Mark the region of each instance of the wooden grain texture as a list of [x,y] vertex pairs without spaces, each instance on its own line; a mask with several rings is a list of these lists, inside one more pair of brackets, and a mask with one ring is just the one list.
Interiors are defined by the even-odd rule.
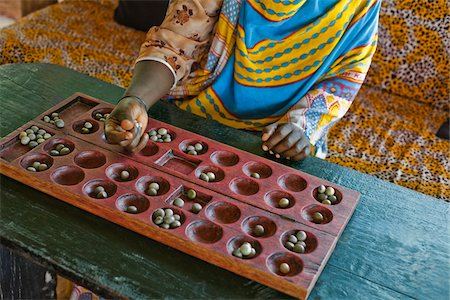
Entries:
[[[0,233],[3,243],[41,262],[67,276],[105,295],[118,295],[131,298],[276,298],[287,297],[270,289],[156,243],[94,216],[88,215],[79,210],[2,176]],[[404,298],[427,299],[449,299],[449,205],[444,202],[316,158],[309,158],[301,163],[286,162],[286,164],[335,183],[361,192],[360,202],[328,263],[311,294],[309,299],[395,299]],[[1,136],[5,135],[77,91],[114,102],[123,93],[122,89],[57,66],[38,64],[0,66],[0,97],[2,106],[0,124]],[[249,133],[232,129],[182,112],[170,105],[158,103],[149,113],[158,119],[259,155],[265,155],[260,148],[259,137]]]

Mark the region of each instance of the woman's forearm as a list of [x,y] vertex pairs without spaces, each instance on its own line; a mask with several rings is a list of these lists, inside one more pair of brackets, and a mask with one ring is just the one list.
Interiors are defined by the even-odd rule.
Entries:
[[138,62],[135,66],[133,77],[129,86],[126,91],[125,95],[139,96],[146,104],[149,108],[155,104],[161,97],[168,93],[174,82],[174,76],[167,66],[157,61],[148,60]]

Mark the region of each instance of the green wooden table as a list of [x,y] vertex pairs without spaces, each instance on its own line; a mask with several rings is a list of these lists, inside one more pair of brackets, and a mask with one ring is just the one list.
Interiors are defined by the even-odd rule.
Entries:
[[[0,233],[2,244],[103,295],[136,299],[151,298],[259,298],[289,298],[278,292],[150,240],[32,189],[6,177],[1,176]],[[309,158],[302,163],[284,162],[292,167],[361,192],[360,202],[311,294],[309,299],[387,299],[392,298],[449,299],[450,267],[449,204],[358,172],[315,158]],[[0,65],[0,98],[1,104],[0,133],[2,137],[74,93],[81,92],[113,103],[123,94],[123,89],[65,68],[46,64]],[[159,103],[150,110],[151,117],[259,155],[265,155],[260,149],[260,137],[185,113],[166,103]]]

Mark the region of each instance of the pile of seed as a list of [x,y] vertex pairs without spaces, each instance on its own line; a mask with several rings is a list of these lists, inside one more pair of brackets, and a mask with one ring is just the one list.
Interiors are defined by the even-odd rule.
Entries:
[[34,161],[31,166],[27,167],[27,170],[33,172],[37,172],[44,171],[48,169],[48,165],[46,163],[42,163],[38,161]]
[[251,172],[251,177],[255,178],[256,179],[260,179],[260,177],[261,177],[259,173],[255,172],[253,172],[252,174]]
[[212,172],[205,172],[207,173],[202,172],[199,177],[202,180],[206,182],[214,182],[216,178],[215,174]]
[[24,131],[22,131],[19,135],[19,139],[22,145],[27,145],[31,148],[33,148],[40,144],[44,142],[52,136],[51,134],[46,132],[46,130],[40,128],[34,125]]
[[108,196],[108,195],[104,187],[102,186],[98,186],[94,189],[94,193],[96,196],[96,198],[101,199],[107,198]]
[[317,198],[323,204],[328,205],[335,204],[337,201],[337,196],[335,195],[335,191],[333,187],[329,186],[320,185],[317,189],[318,193]]
[[171,228],[172,229],[177,228],[181,226],[181,218],[179,214],[174,214],[173,210],[168,208],[167,209],[163,209],[159,208],[152,214],[152,219],[155,224],[162,228],[167,229]]
[[249,242],[245,242],[241,244],[240,247],[236,248],[232,253],[235,257],[242,258],[251,258],[255,256],[256,255],[256,251]]
[[50,115],[47,115],[43,117],[43,120],[48,123],[52,124],[59,128],[63,128],[65,125],[64,120],[60,118],[58,113],[55,112]]
[[156,130],[153,129],[148,131],[149,136],[152,141],[157,142],[163,143],[163,142],[167,143],[172,141],[172,137],[171,136],[166,128],[160,128]]
[[321,224],[324,220],[324,215],[323,217],[322,213],[318,212],[314,212],[312,215],[312,219],[314,223]]
[[130,177],[130,173],[126,170],[122,170],[119,175],[120,179],[124,181],[128,180]]
[[289,264],[285,263],[281,263],[279,267],[279,271],[283,274],[288,274],[290,272],[290,268]]
[[93,129],[93,125],[92,123],[87,121],[87,122],[84,123],[82,128],[81,129],[81,133],[86,134],[92,133],[91,132],[92,127]]
[[98,112],[99,113],[96,113],[94,117],[95,117],[96,120],[103,122],[105,121],[108,116],[109,118],[109,114],[107,113],[103,114]]
[[156,182],[151,182],[148,186],[147,191],[146,193],[150,196],[154,196],[158,195],[158,192],[160,188],[160,185]]
[[281,208],[285,208],[289,207],[290,203],[290,200],[287,198],[284,197],[280,199],[278,203],[279,207]]
[[303,253],[305,252],[307,247],[306,243],[307,235],[305,231],[299,230],[301,231],[298,231],[294,234],[288,236],[288,240],[286,241],[285,246],[288,249],[297,253]]
[[261,225],[260,226],[259,224],[254,227],[253,232],[254,235],[259,237],[263,236],[265,232],[265,228]]
[[62,144],[58,144],[54,149],[50,150],[50,154],[53,156],[60,156],[68,154],[71,152],[69,148],[66,145]]
[[184,152],[190,155],[194,155],[194,156],[199,154],[199,152],[203,151],[204,148],[202,144],[201,143],[197,143],[194,145],[188,145],[185,150]]

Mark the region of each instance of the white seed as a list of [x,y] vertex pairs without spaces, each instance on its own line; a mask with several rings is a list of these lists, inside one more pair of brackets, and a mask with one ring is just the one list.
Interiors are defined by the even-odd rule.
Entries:
[[305,251],[305,247],[302,245],[298,243],[296,244],[295,245],[292,250],[297,253],[304,253]]
[[166,138],[162,140],[164,141],[162,142],[166,142],[167,143],[172,141],[171,138]]
[[37,138],[37,143],[40,144],[46,141],[44,140],[46,139],[40,138],[38,140]]
[[97,194],[101,192],[104,192],[105,190],[103,186],[97,186],[96,188],[95,186],[94,193],[95,193]]
[[58,151],[59,151],[66,146],[63,144],[58,144],[55,149]]
[[53,156],[56,156],[60,154],[57,150],[53,149],[54,150],[50,150],[50,154]]
[[160,185],[158,183],[154,182],[153,182],[149,184],[149,188],[152,188],[156,190],[157,192],[160,188]]
[[279,207],[284,208],[288,207],[290,204],[290,203],[289,199],[285,198],[281,198],[279,201]]
[[165,216],[172,216],[174,213],[172,209],[168,209],[168,208],[164,210]]
[[176,220],[170,224],[170,227],[173,228],[177,228],[181,226],[181,222],[177,220]]
[[164,223],[169,224],[170,224],[175,221],[175,217],[174,219],[173,215],[169,216],[166,215],[164,218]]
[[199,177],[200,179],[206,182],[209,182],[209,176],[208,178],[207,174],[203,173],[201,173]]
[[253,248],[251,248],[251,252],[250,253],[247,257],[247,258],[251,258],[255,256],[256,254],[256,250]]
[[86,134],[90,133],[90,130],[84,127],[82,128],[81,129],[81,133]]
[[157,190],[153,188],[149,188],[147,191],[147,194],[150,196],[155,196],[159,193],[158,192]]
[[33,167],[29,166],[31,167],[27,167],[27,170],[32,172],[36,172],[37,170]]
[[108,196],[108,194],[104,191],[100,191],[102,192],[97,193],[97,198],[102,199],[107,198]]
[[154,211],[156,212],[153,213],[153,217],[156,217],[154,218],[161,216],[159,217],[164,217],[165,215],[165,211],[162,209],[160,208]]
[[148,131],[148,134],[151,136],[156,136],[157,134],[157,132],[156,131],[152,129],[153,130]]
[[216,179],[216,175],[212,172],[207,172],[206,174],[208,177],[210,181],[214,181]]
[[42,164],[38,161],[36,161],[32,163],[32,167],[36,168],[36,169]]
[[23,137],[22,137],[20,141],[22,145],[26,145],[30,143],[29,142],[32,140],[27,136]]
[[258,224],[258,226],[257,224],[254,228],[254,235],[259,236],[265,235],[264,234],[265,230],[263,226]]
[[59,117],[59,113],[55,112],[54,111],[51,115],[52,118],[57,117]]
[[48,139],[51,137],[51,134],[47,133],[46,132],[43,136],[43,138],[47,140]]
[[176,214],[173,215],[176,221],[179,221],[181,219],[180,215]]
[[128,171],[124,170],[123,169],[120,173],[120,179],[125,180],[129,179],[130,175],[130,173]]
[[178,197],[174,199],[173,204],[174,205],[181,208],[182,207],[184,206],[184,202],[180,197],[179,199]]
[[203,145],[201,143],[197,143],[194,145],[195,151],[196,151],[198,152],[203,150]]
[[334,188],[329,186],[329,187],[326,188],[325,193],[327,196],[330,196],[335,194],[335,192]]
[[137,213],[138,210],[136,206],[128,206],[126,210],[126,212],[131,213]]
[[28,135],[29,139],[33,141],[34,140],[36,140],[36,135],[33,133],[29,134]]
[[35,141],[30,141],[28,145],[29,145],[30,148],[33,148],[37,146],[39,144]]
[[24,131],[28,134],[26,135],[31,134],[35,132],[33,130],[29,128],[30,129],[28,129]]
[[194,203],[192,206],[191,210],[193,213],[197,213],[201,211],[203,207],[198,203]]
[[39,129],[37,133],[40,135],[43,135],[47,132],[43,129]]
[[88,122],[85,122],[84,125],[85,128],[90,129],[93,127],[92,123]]
[[48,116],[44,116],[43,120],[48,123],[49,121],[50,123],[50,117]]
[[288,241],[285,245],[286,245],[286,249],[287,248],[290,250],[292,250],[294,247],[295,246],[294,243]]
[[193,150],[190,151],[186,154],[193,155],[198,155],[197,151]]
[[165,223],[164,223],[159,226],[164,229],[169,229],[170,227],[170,225]]
[[30,129],[35,133],[37,133],[39,129],[39,127],[38,127],[34,125],[33,126],[32,125]]
[[290,272],[290,268],[289,264],[285,263],[281,263],[279,268],[280,272],[284,274],[288,274]]
[[300,230],[300,232],[299,230],[296,234],[297,239],[300,241],[305,241],[307,239],[307,235],[305,231]]
[[324,185],[320,185],[317,189],[318,192],[320,193],[324,193],[326,189],[326,188]]
[[197,194],[195,190],[191,189],[187,191],[186,196],[190,199],[192,200],[196,198]]
[[158,225],[163,224],[164,220],[162,216],[157,216],[156,218],[155,216],[154,223]]
[[153,135],[149,137],[151,138],[150,139],[155,142],[159,139],[154,135]]
[[260,174],[255,172],[251,174],[251,178],[252,177],[256,179],[260,179]]
[[64,121],[61,119],[59,119],[55,121],[55,125],[59,128],[63,128],[65,125]]
[[304,241],[300,241],[295,244],[298,245],[296,244],[301,245],[306,248],[306,243]]
[[243,256],[248,256],[251,252],[251,248],[252,250],[251,244],[248,242],[244,242],[240,247],[239,249]]
[[294,243],[294,244],[298,242],[298,240],[296,236],[294,235],[290,235],[288,239],[290,242]]
[[242,254],[240,250],[240,248],[237,248],[232,252],[233,256],[240,258],[244,257],[242,255]]
[[186,151],[195,151],[195,147],[193,145],[189,145],[188,147],[187,145]]
[[22,138],[27,136],[27,133],[24,131],[22,131],[19,135],[19,139],[23,139]]
[[69,153],[70,153],[70,149],[67,147],[65,147],[61,149],[59,153],[61,155],[65,155]]
[[163,135],[167,134],[168,130],[167,132],[167,129],[163,128],[159,128],[158,130],[158,134]]

